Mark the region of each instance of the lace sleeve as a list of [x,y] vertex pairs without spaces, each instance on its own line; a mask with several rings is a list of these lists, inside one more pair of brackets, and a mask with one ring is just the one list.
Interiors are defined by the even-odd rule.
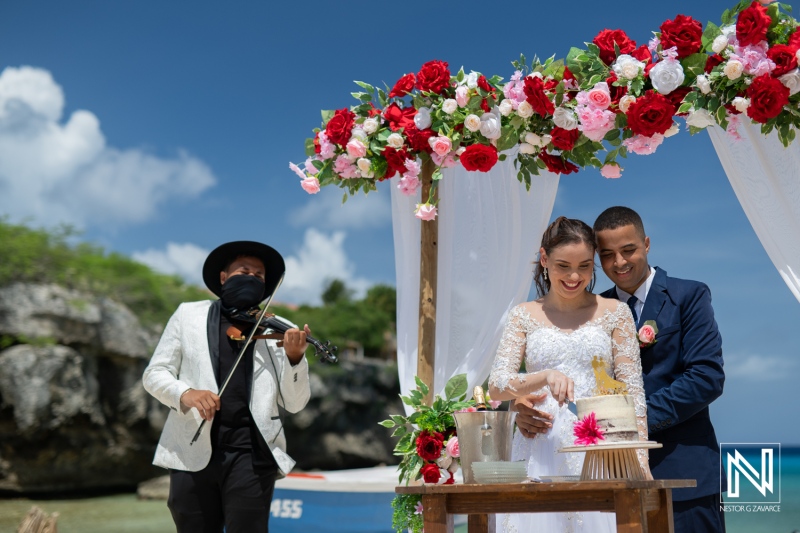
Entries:
[[[640,441],[648,441],[647,409],[643,383],[643,378],[639,347],[636,333],[635,324],[629,307],[621,301],[614,315],[616,319],[612,333],[612,341],[614,372],[616,379],[627,385],[628,393],[633,397]],[[648,453],[647,449],[638,449],[637,453],[641,466],[649,476]]]
[[490,387],[501,393],[507,391],[517,392],[516,386],[525,382],[525,375],[519,372],[525,351],[527,337],[524,324],[522,308],[518,305],[509,313],[488,381]]

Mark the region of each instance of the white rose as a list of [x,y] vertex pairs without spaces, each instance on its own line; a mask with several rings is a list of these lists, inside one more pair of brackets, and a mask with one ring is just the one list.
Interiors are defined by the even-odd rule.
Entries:
[[524,137],[524,142],[533,146],[538,147],[542,146],[542,140],[540,136],[532,132],[528,132]]
[[783,75],[778,78],[785,87],[789,88],[790,92],[790,96],[795,94],[800,91],[800,71],[796,69]]
[[365,173],[369,172],[371,167],[371,162],[369,159],[365,158],[359,158],[357,161],[357,166],[359,170],[362,174]]
[[718,35],[714,40],[712,44],[712,49],[715,53],[719,54],[726,49],[729,43],[727,35]]
[[423,130],[428,128],[431,126],[432,122],[430,114],[430,108],[426,107],[420,107],[414,117],[414,121],[415,125],[419,130]]
[[735,25],[728,25],[720,28],[720,30],[725,37],[729,39],[733,36],[734,38],[736,33],[736,29]]
[[537,147],[533,145],[526,142],[524,142],[519,145],[519,153],[530,155],[538,153]]
[[678,88],[683,82],[685,78],[684,72],[680,63],[676,60],[664,60],[659,62],[650,70],[649,75],[654,88],[661,94],[666,95]]
[[696,79],[697,86],[703,94],[709,94],[711,91],[711,87],[709,79],[704,75],[699,75]]
[[541,79],[543,79],[543,77],[542,73],[536,71],[529,73],[528,77],[535,77]]
[[735,97],[732,103],[735,109],[741,113],[745,113],[749,106],[750,102],[748,98],[740,97]]
[[522,118],[530,118],[534,111],[531,105],[527,101],[523,101],[518,105],[517,112],[518,116]]
[[387,144],[392,147],[396,149],[402,148],[404,144],[404,140],[402,135],[398,133],[393,133],[388,136],[387,140]]
[[509,116],[513,111],[513,105],[509,99],[505,99],[499,104],[498,108],[502,116]]
[[466,117],[464,121],[464,125],[468,130],[472,132],[476,132],[480,130],[481,126],[481,119],[477,115],[471,114]]
[[498,139],[501,135],[501,122],[500,117],[493,113],[485,113],[481,118],[481,122],[480,131],[486,138],[491,140]]
[[542,146],[546,146],[546,145],[550,144],[551,140],[552,140],[552,136],[548,134],[546,134],[541,137]]
[[473,71],[466,76],[465,81],[467,88],[473,89],[477,87],[478,80],[479,74]]
[[362,125],[364,131],[369,135],[370,135],[376,132],[379,126],[379,121],[375,118],[367,118]]
[[742,63],[737,60],[729,60],[725,65],[723,71],[725,76],[732,80],[738,79],[742,75],[743,71],[743,67]]
[[442,104],[442,109],[445,113],[449,114],[453,114],[457,110],[458,106],[457,101],[449,98],[444,100]]
[[701,109],[697,110],[691,110],[686,118],[687,125],[697,128],[703,129],[716,124],[716,123],[712,115],[706,109]]
[[620,100],[619,104],[619,108],[621,112],[626,113],[631,105],[636,101],[635,97],[631,95],[624,95]]
[[455,153],[456,153],[457,156],[461,156],[466,150],[466,148],[462,146],[457,149]]
[[646,65],[642,62],[627,54],[623,54],[617,58],[612,67],[614,71],[619,78],[624,78],[630,80],[637,78]]
[[566,130],[572,130],[578,127],[578,121],[577,117],[573,111],[569,109],[561,107],[555,109],[553,116],[553,121],[555,125]]
[[669,137],[673,136],[678,133],[680,129],[678,125],[679,124],[673,123],[671,127],[665,132],[664,136],[668,138]]
[[364,129],[358,127],[354,127],[351,131],[351,140],[353,139],[357,139],[362,141],[366,141],[367,139],[367,134]]

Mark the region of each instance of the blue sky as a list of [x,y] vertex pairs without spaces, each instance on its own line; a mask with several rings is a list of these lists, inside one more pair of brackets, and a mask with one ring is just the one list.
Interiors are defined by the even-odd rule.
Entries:
[[[352,105],[353,80],[390,84],[432,58],[448,61],[451,67],[510,77],[519,54],[564,57],[571,46],[581,46],[603,28],[621,28],[642,44],[663,21],[680,13],[717,23],[728,2],[715,0],[606,5],[595,2],[343,2],[47,2],[6,0],[0,10],[0,70],[0,102],[23,96],[30,106],[0,111],[0,213],[39,224],[73,223],[92,241],[195,280],[207,251],[227,240],[254,239],[270,243],[288,258],[289,273],[282,300],[314,301],[324,281],[335,275],[361,290],[373,283],[394,283],[394,265],[387,183],[378,193],[340,207],[341,191],[327,188],[315,196],[305,195],[287,164],[304,160],[303,142],[320,123],[319,111]],[[623,203],[641,212],[652,241],[651,262],[676,276],[709,283],[723,339],[728,377],[724,396],[711,407],[720,441],[800,443],[800,430],[787,422],[800,369],[795,335],[800,309],[765,253],[734,196],[706,133],[691,137],[684,131],[666,141],[654,155],[630,157],[621,180],[605,180],[594,169],[562,177],[554,213],[591,221],[606,207]],[[602,276],[597,288],[611,286]]]

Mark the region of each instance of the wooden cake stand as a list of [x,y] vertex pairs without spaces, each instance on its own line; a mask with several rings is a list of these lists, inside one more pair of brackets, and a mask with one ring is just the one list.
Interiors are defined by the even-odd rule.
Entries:
[[581,481],[596,480],[618,480],[622,479],[637,480],[644,480],[645,477],[635,451],[637,449],[646,449],[661,448],[662,444],[650,441],[630,442],[604,443],[586,446],[572,446],[561,448],[558,452],[586,452],[580,479]]

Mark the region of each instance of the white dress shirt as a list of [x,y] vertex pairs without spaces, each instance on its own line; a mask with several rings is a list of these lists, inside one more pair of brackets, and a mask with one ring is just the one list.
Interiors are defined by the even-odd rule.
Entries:
[[618,299],[623,302],[627,302],[631,296],[636,296],[637,300],[635,307],[636,315],[638,319],[641,319],[645,302],[656,272],[654,268],[650,267],[650,273],[645,282],[637,289],[633,295],[630,294],[624,291],[617,286],[616,288]]

